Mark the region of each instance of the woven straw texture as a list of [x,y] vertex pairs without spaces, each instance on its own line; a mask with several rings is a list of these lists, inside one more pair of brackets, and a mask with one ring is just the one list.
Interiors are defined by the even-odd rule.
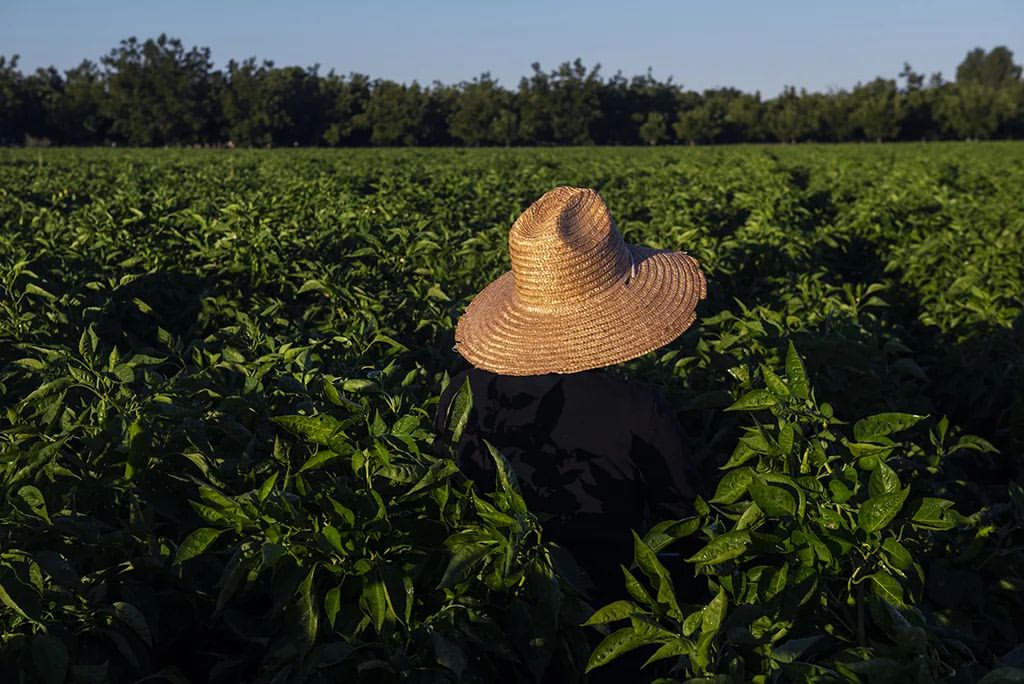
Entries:
[[696,259],[682,253],[625,244],[602,198],[595,190],[561,186],[545,194],[517,219],[508,235],[512,269],[489,284],[471,302],[456,326],[456,350],[474,366],[504,375],[530,375],[550,373],[572,373],[619,363],[644,355],[674,340],[695,321],[697,303],[706,296],[706,282]]

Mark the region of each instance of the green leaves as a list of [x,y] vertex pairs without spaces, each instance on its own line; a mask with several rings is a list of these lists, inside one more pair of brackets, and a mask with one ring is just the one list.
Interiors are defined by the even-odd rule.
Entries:
[[334,586],[328,590],[324,596],[324,614],[331,629],[334,629],[338,615],[341,610],[341,590],[340,586]]
[[351,378],[344,381],[341,388],[346,392],[361,394],[371,393],[379,391],[379,384],[372,380],[363,378]]
[[316,571],[316,566],[310,568],[298,587],[293,608],[295,619],[298,625],[300,638],[300,652],[304,653],[312,647],[317,637],[319,616],[313,593],[313,584]]
[[178,547],[175,557],[175,563],[181,563],[204,553],[209,546],[224,532],[224,530],[205,527],[201,527],[194,530],[186,537]]
[[881,413],[856,421],[853,429],[854,437],[858,442],[875,442],[892,434],[908,429],[926,418],[926,416],[902,413]]
[[889,564],[899,571],[906,571],[912,568],[914,562],[913,557],[909,551],[900,543],[896,539],[889,537],[884,540],[881,547]]
[[656,605],[655,601],[647,590],[639,580],[624,566],[620,564],[620,569],[624,576],[626,592],[637,602],[645,606],[652,607]]
[[900,511],[909,493],[909,487],[899,490],[874,496],[861,504],[857,516],[859,526],[864,532],[872,533],[882,529],[888,525]]
[[508,506],[513,512],[522,515],[527,513],[526,506],[519,489],[518,480],[512,467],[504,455],[491,444],[485,441],[485,445],[495,464],[497,489],[504,494],[508,502]]
[[[414,676],[464,681],[573,679],[591,658],[586,630],[628,630],[604,645],[595,663],[636,648],[676,680],[980,680],[985,664],[1016,663],[1024,494],[1014,480],[1013,457],[1020,452],[1018,333],[1021,249],[1014,145],[964,151],[929,145],[928,151],[794,148],[757,152],[626,151],[616,165],[600,152],[480,151],[450,159],[443,153],[356,153],[343,161],[318,152],[200,155],[180,151],[96,153],[84,161],[66,153],[5,151],[0,166],[0,500],[4,508],[0,576],[5,675],[30,681],[179,680],[162,662],[182,636],[202,634],[204,650],[216,656],[210,681],[356,681]],[[488,448],[496,481],[478,489],[450,458],[471,414],[470,387],[456,387],[441,434],[435,434],[437,393],[455,362],[451,333],[470,296],[507,268],[507,230],[526,202],[571,165],[573,177],[601,178],[609,206],[636,242],[689,251],[702,260],[712,304],[685,340],[625,366],[626,374],[658,385],[679,417],[708,495],[683,519],[659,520],[658,508],[626,557],[607,561],[627,566],[610,606],[584,607],[576,590],[585,585],[564,551],[549,544],[553,521],[527,507],[509,459]],[[561,470],[537,492],[543,501],[588,484]]]
[[655,524],[643,537],[643,541],[653,551],[657,553],[672,543],[679,539],[693,535],[700,527],[702,520],[697,515],[679,520],[668,520]]
[[896,472],[883,461],[878,463],[871,473],[869,479],[869,491],[872,497],[875,497],[896,492],[900,489],[901,485],[900,479]]
[[30,485],[24,485],[17,490],[17,495],[25,504],[32,515],[39,517],[47,523],[52,524],[43,494],[37,487]]
[[871,582],[872,590],[879,598],[897,607],[902,607],[905,605],[903,599],[904,594],[903,589],[898,580],[885,572],[880,571],[868,576]]
[[796,514],[796,500],[786,489],[769,484],[761,477],[754,473],[748,487],[749,493],[760,509],[768,516],[791,516]]
[[636,634],[632,627],[626,627],[615,631],[603,639],[592,651],[586,665],[585,671],[589,672],[595,668],[606,664],[617,657],[650,642],[649,638]]
[[693,651],[694,645],[689,639],[677,638],[662,644],[645,662],[643,666],[645,668],[652,663],[669,658],[678,657],[690,654]]
[[770,408],[776,405],[778,399],[770,391],[757,389],[746,393],[725,409],[727,411],[752,411]]
[[715,537],[700,550],[686,560],[699,566],[719,564],[740,556],[744,553],[751,542],[751,535],[745,530],[734,530]]
[[[629,620],[633,631],[620,631],[606,646],[606,654],[637,647],[637,636],[660,634],[660,646],[647,662],[685,655],[684,670],[694,675],[714,672],[716,652],[742,652],[753,644],[775,642],[787,635],[804,606],[820,605],[839,616],[865,601],[875,613],[882,604],[906,611],[914,601],[924,576],[917,553],[932,542],[913,530],[948,528],[958,516],[945,512],[949,501],[910,499],[913,484],[920,485],[920,472],[907,466],[920,453],[915,445],[894,442],[890,437],[919,423],[925,416],[897,413],[876,414],[850,425],[836,417],[830,404],[817,404],[801,358],[789,343],[784,380],[767,365],[760,365],[760,375],[767,388],[749,387],[728,410],[771,411],[773,422],[763,423],[760,416],[751,416],[752,425],[740,425],[737,445],[724,465],[709,506],[697,504],[697,530],[707,538],[704,547],[685,560],[706,577],[715,597],[696,613],[674,598],[674,588],[649,547],[637,543],[633,556],[652,590],[626,571],[626,592],[635,600],[616,602],[596,612],[589,625]],[[828,637],[791,638],[777,653],[776,663],[782,667],[797,663],[798,654],[823,649]],[[899,627],[915,634],[906,648],[918,649],[923,627]],[[853,630],[847,634],[833,624],[827,629],[853,641],[864,638]],[[748,382],[748,376],[737,370],[734,374],[739,382]]]
[[638,612],[638,607],[634,602],[626,600],[618,600],[599,609],[592,614],[583,624],[586,625],[596,625],[628,619],[629,617]]
[[760,371],[768,390],[776,397],[782,399],[789,397],[791,393],[787,385],[772,369],[764,365],[760,365]]
[[707,606],[701,611],[701,625],[700,629],[702,634],[712,634],[718,631],[724,619],[727,608],[728,600],[724,589],[720,589],[719,591]]
[[742,467],[727,471],[719,481],[713,497],[709,502],[721,504],[730,504],[740,499],[747,491],[754,478],[754,471],[747,467]]
[[953,509],[954,501],[933,497],[924,497],[916,505],[911,515],[912,524],[919,528],[938,531],[952,529],[959,521],[959,517]]
[[634,532],[633,536],[634,542],[634,557],[638,565],[650,584],[656,588],[656,602],[666,610],[670,616],[681,618],[680,608],[677,601],[671,578],[667,570],[658,559],[654,551],[645,543],[641,537]]
[[341,457],[343,455],[330,449],[319,451],[304,462],[297,472],[302,473],[309,471],[319,469]]
[[482,559],[494,550],[493,545],[484,543],[458,545],[454,550],[438,586],[440,589],[452,586],[458,582],[463,581],[472,568]]
[[332,449],[336,451],[345,451],[348,445],[342,422],[327,414],[320,414],[313,416],[291,415],[274,417],[273,421],[291,432],[312,442]]
[[810,387],[805,369],[802,360],[798,354],[795,347],[791,341],[788,345],[785,362],[785,367],[787,383],[789,390],[796,399],[803,400],[807,400],[810,395]]
[[472,407],[472,390],[467,377],[455,393],[448,407],[445,424],[452,432],[452,442],[457,445],[468,422]]

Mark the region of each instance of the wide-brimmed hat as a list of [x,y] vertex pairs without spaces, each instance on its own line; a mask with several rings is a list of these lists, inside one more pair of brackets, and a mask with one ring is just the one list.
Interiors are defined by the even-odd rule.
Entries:
[[706,282],[697,260],[684,253],[625,244],[601,196],[591,188],[559,187],[544,194],[515,221],[509,235],[509,250],[512,269],[489,284],[471,301],[455,328],[456,350],[474,366],[504,375],[532,375],[550,373],[572,373],[623,362],[643,355],[673,341],[695,321],[697,303],[706,296]]

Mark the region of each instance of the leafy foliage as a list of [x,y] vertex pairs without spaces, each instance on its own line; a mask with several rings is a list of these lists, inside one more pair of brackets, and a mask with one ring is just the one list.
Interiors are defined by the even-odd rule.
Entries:
[[319,67],[275,66],[271,60],[229,59],[222,70],[213,69],[209,47],[185,49],[180,40],[162,35],[141,41],[131,36],[101,58],[102,71],[89,59],[62,74],[54,66],[24,75],[17,68],[18,56],[0,58],[0,144],[50,145],[89,144],[243,146],[387,146],[634,145],[760,142],[915,141],[945,139],[1020,139],[1024,133],[1024,81],[1011,51],[1004,46],[969,51],[949,83],[937,72],[927,81],[906,62],[897,80],[880,76],[846,89],[812,92],[788,86],[770,99],[729,87],[692,91],[671,80],[659,81],[650,74],[602,78],[599,64],[589,68],[578,58],[546,71],[539,63],[510,90],[485,73],[467,83],[406,84],[362,74],[319,73]]
[[[767,674],[777,681],[808,680],[892,681],[907,676],[935,682],[956,673],[966,679],[978,635],[948,628],[947,614],[924,601],[927,580],[935,580],[956,536],[987,536],[999,513],[982,509],[969,519],[955,509],[954,501],[937,495],[950,488],[943,462],[959,452],[993,450],[985,440],[965,435],[954,441],[944,419],[930,431],[926,447],[899,438],[927,417],[903,413],[879,413],[850,424],[837,418],[829,404],[817,402],[800,357],[790,343],[783,374],[763,365],[760,370],[765,387],[747,390],[726,411],[746,411],[754,424],[745,427],[710,500],[698,503],[698,515],[690,519],[661,523],[636,541],[635,561],[650,589],[628,592],[635,597],[598,610],[590,624],[629,620],[631,624],[610,635],[591,655],[590,666],[601,664],[630,649],[657,644],[647,663],[674,658],[674,671],[689,677],[725,672],[736,682]],[[703,547],[686,560],[706,576],[710,599],[706,604],[686,605],[676,598],[670,575],[654,553],[680,538],[697,534],[705,538]],[[1009,585],[990,591],[990,597],[1021,608]],[[1007,550],[1000,539],[988,550],[998,553]],[[1020,517],[1003,521],[1019,527]],[[636,579],[627,575],[627,589]]]
[[[725,681],[814,679],[883,682],[899,678],[1011,681],[1021,663],[1022,388],[1022,148],[1003,145],[882,148],[670,150],[279,152],[2,151],[0,162],[0,679],[48,682],[153,681],[574,681],[641,647],[653,661],[642,675]],[[581,601],[579,572],[524,505],[499,452],[497,493],[482,497],[451,464],[448,444],[465,423],[469,395],[458,394],[442,436],[431,427],[437,394],[457,359],[451,350],[454,321],[472,295],[507,268],[506,241],[510,220],[551,186],[567,183],[599,187],[628,241],[686,250],[702,261],[710,286],[697,326],[672,344],[627,366],[631,376],[660,383],[690,435],[708,489],[693,518],[638,531],[620,599],[593,612]]]

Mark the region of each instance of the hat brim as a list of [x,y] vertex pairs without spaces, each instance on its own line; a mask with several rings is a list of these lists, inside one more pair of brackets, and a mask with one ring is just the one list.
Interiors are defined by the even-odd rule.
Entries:
[[706,282],[697,260],[684,253],[630,245],[636,272],[629,278],[593,297],[570,305],[540,309],[523,304],[517,296],[512,271],[507,272],[489,284],[471,301],[456,327],[456,350],[474,366],[503,375],[536,375],[550,373],[573,373],[631,360],[666,345],[684,332],[695,320],[697,303],[706,296]]

